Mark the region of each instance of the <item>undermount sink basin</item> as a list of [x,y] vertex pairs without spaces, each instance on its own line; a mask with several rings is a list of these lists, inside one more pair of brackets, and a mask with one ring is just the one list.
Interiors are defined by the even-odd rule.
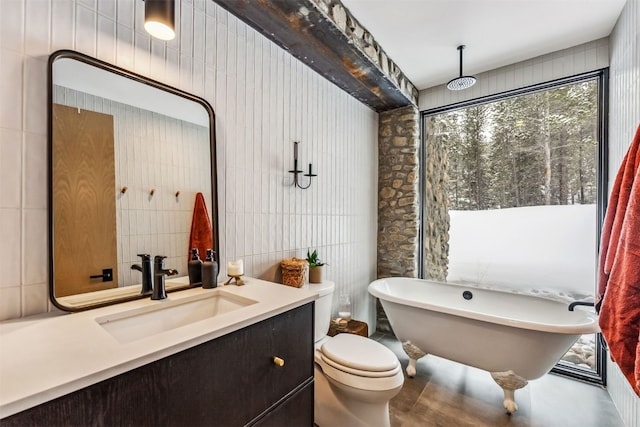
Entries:
[[216,317],[256,303],[257,301],[225,292],[218,288],[203,295],[197,295],[176,300],[159,301],[148,306],[97,318],[96,321],[117,340],[122,343],[127,343],[194,323],[199,321]]

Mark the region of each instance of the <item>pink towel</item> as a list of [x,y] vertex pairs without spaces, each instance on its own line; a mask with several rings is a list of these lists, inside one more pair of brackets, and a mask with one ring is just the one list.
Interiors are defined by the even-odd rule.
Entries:
[[611,194],[602,232],[598,277],[598,293],[595,306],[600,311],[599,322],[602,333],[609,346],[611,356],[618,365],[636,393],[640,396],[640,167],[640,125],[618,172]]
[[197,248],[201,259],[204,260],[206,256],[206,249],[213,249],[213,236],[212,227],[207,210],[203,194],[199,192],[196,196],[193,213],[188,251],[187,252],[188,260],[191,259],[191,248]]

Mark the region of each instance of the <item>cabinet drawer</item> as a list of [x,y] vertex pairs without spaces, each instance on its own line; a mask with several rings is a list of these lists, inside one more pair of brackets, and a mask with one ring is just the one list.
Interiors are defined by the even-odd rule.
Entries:
[[255,424],[251,424],[251,427],[293,427],[314,426],[314,415],[313,411],[314,403],[314,383],[311,379],[305,385],[263,417],[258,420]]
[[[235,393],[228,389],[243,390],[235,399],[228,402],[234,412],[239,404],[241,408],[249,411],[251,417],[248,421],[272,406],[284,396],[313,376],[313,303],[311,305],[285,313],[274,318],[251,327],[242,333],[230,335],[230,342],[224,345],[235,349],[232,354],[227,356],[226,361],[221,361],[214,356],[209,360],[212,364],[221,363],[225,370],[225,376],[232,378],[231,384],[221,384],[210,392],[213,401],[224,401],[227,396]],[[274,363],[274,357],[278,357],[285,362],[281,368]],[[201,386],[206,389],[206,383]]]

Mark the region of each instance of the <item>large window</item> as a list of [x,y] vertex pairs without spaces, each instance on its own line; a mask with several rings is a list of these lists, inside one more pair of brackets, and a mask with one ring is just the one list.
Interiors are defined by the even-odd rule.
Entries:
[[[425,147],[431,144],[446,152],[440,191],[448,204],[449,222],[447,281],[518,291],[566,301],[590,299],[594,297],[598,237],[605,177],[599,167],[604,151],[602,116],[603,73],[594,73],[515,92],[423,113],[423,135]],[[562,366],[576,376],[599,378],[601,358],[595,336],[583,336],[563,359]]]

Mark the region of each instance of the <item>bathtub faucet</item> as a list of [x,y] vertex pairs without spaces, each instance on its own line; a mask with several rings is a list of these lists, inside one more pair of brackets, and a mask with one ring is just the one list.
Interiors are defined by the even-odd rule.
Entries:
[[595,303],[593,302],[579,301],[575,301],[571,303],[570,303],[568,307],[569,312],[570,311],[574,311],[575,306],[580,306],[578,305],[587,306],[595,306]]

